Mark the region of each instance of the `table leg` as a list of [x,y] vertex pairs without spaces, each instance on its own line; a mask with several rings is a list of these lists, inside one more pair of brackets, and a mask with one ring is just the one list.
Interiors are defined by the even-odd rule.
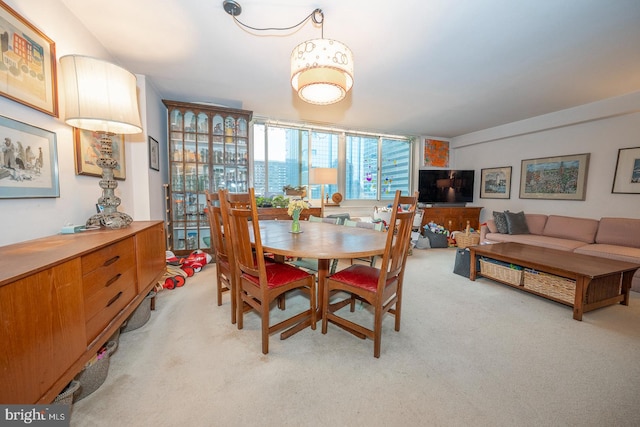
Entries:
[[317,303],[318,307],[317,316],[317,321],[321,320],[323,315],[323,300],[324,290],[326,283],[326,279],[329,271],[330,259],[318,259],[318,270]]
[[583,311],[586,298],[586,293],[591,279],[585,276],[578,275],[576,279],[576,285],[574,301],[573,308],[573,317],[575,320],[582,321]]
[[471,281],[475,281],[477,273],[476,268],[477,264],[475,251],[472,249],[470,249],[470,273],[469,278]]
[[635,273],[635,269],[634,271],[629,271],[622,273],[621,291],[623,296],[623,300],[621,302],[622,305],[629,306],[629,300],[630,294],[629,296],[632,280]]

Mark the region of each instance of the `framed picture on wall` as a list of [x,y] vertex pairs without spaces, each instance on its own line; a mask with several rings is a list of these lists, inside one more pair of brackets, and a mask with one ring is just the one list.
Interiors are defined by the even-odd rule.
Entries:
[[430,139],[425,139],[424,143],[423,158],[423,166],[428,167],[436,167],[449,168],[449,141]]
[[525,199],[547,199],[570,200],[585,200],[587,176],[590,154],[581,154],[522,160],[521,168],[520,191],[519,197]]
[[0,198],[26,198],[59,197],[59,182],[56,139],[56,134],[52,132],[4,117],[0,116]]
[[149,154],[149,166],[151,170],[159,171],[160,166],[159,165],[159,142],[150,136],[148,137],[149,147],[148,146]]
[[[100,156],[101,137],[100,133],[74,128],[74,141],[76,168],[77,175],[85,175],[98,177],[102,177],[102,168],[97,165],[97,161]],[[125,149],[124,144],[124,134],[111,135],[112,145],[112,157],[117,160],[118,164],[113,171],[115,179],[122,180],[126,179]]]
[[58,116],[55,43],[5,3],[0,0],[0,23],[2,42],[2,58],[0,69],[0,95],[56,117]]
[[633,194],[640,194],[640,147],[636,147],[632,148],[627,148],[619,149],[614,178],[612,193]]
[[510,199],[511,183],[511,179],[512,167],[497,167],[495,168],[489,168],[481,169],[481,178],[480,197],[482,198],[505,199]]

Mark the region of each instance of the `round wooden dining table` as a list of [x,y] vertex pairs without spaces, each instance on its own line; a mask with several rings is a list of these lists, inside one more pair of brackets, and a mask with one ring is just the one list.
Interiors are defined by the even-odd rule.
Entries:
[[322,308],[322,297],[326,279],[329,269],[330,259],[347,259],[380,255],[384,253],[387,233],[374,230],[356,227],[349,227],[322,222],[301,221],[301,233],[290,233],[292,221],[284,220],[259,220],[261,240],[264,252],[268,252],[283,257],[297,257],[318,259],[318,320],[320,320],[323,312]]

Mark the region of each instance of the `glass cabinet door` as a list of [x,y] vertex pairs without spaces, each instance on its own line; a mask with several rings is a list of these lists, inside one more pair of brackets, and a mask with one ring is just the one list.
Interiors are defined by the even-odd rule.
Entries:
[[248,192],[249,175],[248,162],[249,143],[248,138],[248,125],[252,115],[250,111],[214,107],[164,100],[168,109],[169,125],[169,145],[170,179],[168,200],[169,224],[169,249],[178,255],[188,254],[196,249],[211,250],[211,243],[209,223],[206,213],[206,192],[226,188],[233,192]]

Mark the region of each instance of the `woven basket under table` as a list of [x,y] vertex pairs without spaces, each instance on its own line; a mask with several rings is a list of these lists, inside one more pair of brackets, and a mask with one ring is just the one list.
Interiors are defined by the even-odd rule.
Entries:
[[547,273],[529,270],[524,270],[523,284],[525,288],[566,303],[572,305],[575,300],[576,281],[574,280],[554,275]]
[[518,286],[522,286],[522,270],[515,269],[505,266],[487,261],[483,259],[480,259],[480,271],[482,276]]

